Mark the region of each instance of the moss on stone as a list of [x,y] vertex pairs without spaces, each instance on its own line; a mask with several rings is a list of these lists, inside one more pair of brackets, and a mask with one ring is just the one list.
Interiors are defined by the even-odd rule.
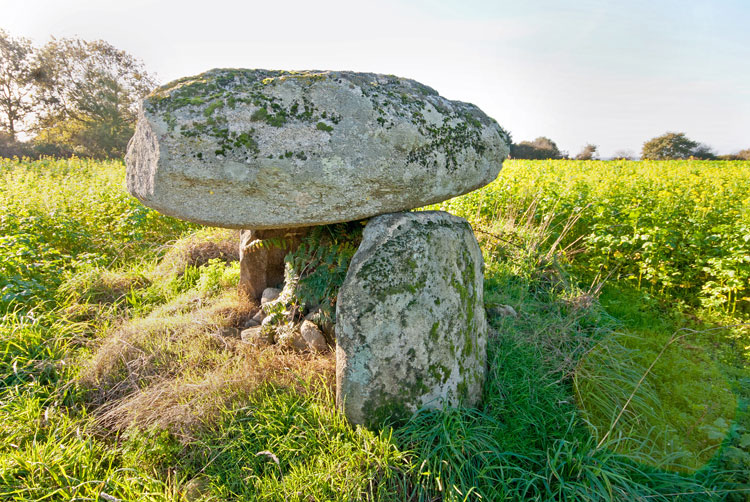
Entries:
[[[205,117],[209,117],[213,115],[213,114],[216,110],[221,108],[225,105],[224,101],[218,100],[213,102],[204,109],[203,114]],[[200,98],[196,98],[194,99],[198,99]]]
[[[217,140],[217,151],[224,155],[231,155],[235,148],[226,136],[214,134],[216,125],[219,130],[226,128],[228,114],[218,112],[225,107],[233,110],[242,104],[255,106],[250,119],[274,127],[283,127],[290,122],[308,124],[318,130],[330,133],[344,117],[330,110],[319,110],[313,102],[309,89],[316,82],[329,80],[331,84],[359,88],[362,94],[370,100],[376,115],[375,120],[383,128],[390,129],[399,121],[406,120],[415,125],[427,142],[406,153],[406,162],[433,169],[443,165],[451,172],[458,170],[468,154],[470,158],[483,155],[486,147],[482,135],[485,127],[497,128],[504,140],[509,143],[509,136],[495,122],[472,105],[449,102],[440,98],[434,90],[417,82],[393,76],[347,72],[283,71],[228,69],[217,69],[192,77],[183,78],[156,89],[143,103],[146,111],[163,113],[169,132],[179,128],[178,132],[187,138],[212,137]],[[273,87],[291,79],[300,93],[289,102],[274,94]],[[443,115],[443,122],[435,125],[425,118],[427,108],[436,110]],[[257,155],[251,143],[241,140],[241,144]],[[204,117],[203,121],[190,119],[196,112]],[[302,161],[309,156],[304,152],[296,157]],[[196,148],[205,148],[203,143],[196,142]],[[237,152],[240,159],[246,152]]]
[[441,322],[437,321],[432,325],[429,336],[431,341],[435,342],[438,340],[440,323]]
[[328,125],[325,123],[321,121],[316,124],[316,129],[319,130],[324,131],[329,133],[333,131],[333,127]]

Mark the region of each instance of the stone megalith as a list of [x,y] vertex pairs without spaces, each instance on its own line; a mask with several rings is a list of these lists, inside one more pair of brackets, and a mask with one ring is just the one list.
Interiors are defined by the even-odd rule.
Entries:
[[240,270],[239,291],[242,296],[248,299],[255,300],[259,299],[266,287],[275,287],[284,281],[285,255],[298,247],[303,237],[307,234],[308,228],[282,228],[280,229],[256,230],[243,230],[240,234],[239,254]]
[[496,177],[509,150],[509,135],[474,105],[444,98],[431,88],[412,80],[386,75],[337,71],[308,71],[298,72],[217,68],[197,76],[180,79],[155,90],[142,104],[134,137],[129,144],[126,158],[128,191],[146,205],[168,215],[208,225],[256,230],[300,227],[363,219],[379,214],[406,210],[445,200],[483,186]]
[[374,424],[391,413],[406,415],[424,406],[474,404],[479,400],[485,369],[486,324],[482,299],[482,257],[468,222],[441,212],[386,214],[412,209],[467,193],[494,180],[509,152],[510,135],[474,105],[446,99],[424,84],[390,75],[336,71],[287,71],[216,69],[161,86],[144,100],[126,157],[128,191],[146,205],[170,216],[210,225],[242,229],[240,292],[257,300],[266,286],[276,286],[281,277],[284,253],[298,245],[306,227],[371,218],[337,299],[337,399],[352,422]]
[[352,423],[376,425],[388,416],[407,417],[420,408],[463,405],[471,406],[479,402],[485,376],[487,327],[483,301],[483,260],[479,246],[468,221],[443,211],[388,214],[373,218],[365,228],[362,243],[352,260],[344,283],[339,292],[336,317],[337,403]]

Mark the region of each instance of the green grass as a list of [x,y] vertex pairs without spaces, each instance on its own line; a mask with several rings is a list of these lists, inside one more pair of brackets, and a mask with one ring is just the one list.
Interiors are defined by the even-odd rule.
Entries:
[[[245,311],[236,297],[236,235],[228,231],[201,229],[148,210],[124,193],[121,162],[64,161],[0,161],[0,290],[0,500],[415,500],[750,500],[750,337],[744,287],[749,163],[508,162],[497,182],[442,206],[471,220],[486,256],[485,297],[493,330],[488,345],[489,371],[482,408],[422,411],[405,424],[385,424],[376,432],[350,426],[334,408],[332,355],[294,355],[275,349],[254,350],[216,336],[218,328],[235,325]],[[500,314],[504,305],[512,306],[517,316]]]

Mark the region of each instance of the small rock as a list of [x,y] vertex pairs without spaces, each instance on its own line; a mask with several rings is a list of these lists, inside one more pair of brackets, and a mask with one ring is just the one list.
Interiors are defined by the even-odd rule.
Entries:
[[222,337],[239,337],[240,335],[240,331],[238,328],[234,327],[221,327],[218,331],[218,335]]
[[325,337],[317,325],[310,321],[305,320],[300,327],[300,331],[301,335],[306,342],[309,348],[314,352],[325,352],[328,348]]
[[304,318],[305,321],[310,321],[318,326],[319,328],[329,341],[333,342],[335,339],[335,323],[331,322],[330,318],[324,318],[321,310],[318,308],[310,311]]
[[261,298],[261,306],[269,302],[276,300],[281,294],[282,290],[277,288],[266,288],[263,292]]
[[288,329],[278,336],[278,344],[283,348],[290,349],[299,352],[305,351],[309,348],[307,343],[299,331]]
[[262,321],[260,322],[254,319],[249,319],[249,320],[245,322],[244,328],[248,328],[257,326],[261,326],[260,325]]
[[259,309],[257,313],[253,316],[251,320],[258,322],[260,324],[266,317],[266,313],[261,309]]
[[489,313],[493,316],[516,317],[518,316],[517,312],[512,306],[508,305],[497,305],[489,309]]
[[258,347],[264,347],[274,343],[274,335],[273,330],[268,329],[264,329],[260,325],[243,330],[241,333],[241,337],[242,341]]
[[304,316],[304,320],[307,321],[315,322],[316,320],[320,318],[320,314],[321,312],[319,308],[315,308],[315,309],[310,310],[308,314]]

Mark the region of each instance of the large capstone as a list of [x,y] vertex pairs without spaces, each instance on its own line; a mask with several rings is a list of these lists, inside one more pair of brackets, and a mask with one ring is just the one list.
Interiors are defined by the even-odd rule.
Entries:
[[388,418],[406,418],[422,407],[469,406],[478,404],[485,375],[487,326],[483,304],[483,260],[479,246],[468,221],[444,212],[423,212],[388,214],[373,218],[365,228],[362,243],[353,258],[344,283],[339,292],[336,317],[337,403],[351,422],[373,426]]
[[142,104],[135,133],[127,152],[127,190],[148,206],[178,218],[216,226],[258,229],[297,227],[355,220],[427,205],[471,191],[495,179],[508,152],[509,135],[474,105],[442,98],[432,89],[415,81],[389,75],[328,71],[293,72],[258,70],[218,69],[170,83],[154,91]]

